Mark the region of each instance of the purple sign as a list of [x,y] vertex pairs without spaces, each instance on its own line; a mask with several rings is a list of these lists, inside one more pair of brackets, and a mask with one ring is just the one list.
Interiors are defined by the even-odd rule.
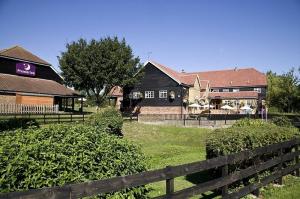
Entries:
[[16,73],[22,75],[31,76],[35,76],[36,72],[36,68],[35,65],[27,63],[17,63],[16,66]]

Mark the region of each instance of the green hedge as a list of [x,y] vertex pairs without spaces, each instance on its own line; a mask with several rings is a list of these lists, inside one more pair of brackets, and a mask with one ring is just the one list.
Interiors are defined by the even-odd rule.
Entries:
[[19,128],[21,128],[25,129],[31,126],[34,126],[38,127],[39,125],[35,119],[27,118],[9,118],[11,119],[0,120],[0,131],[13,130]]
[[272,123],[266,123],[259,120],[243,119],[238,122],[231,127],[226,129],[217,129],[207,138],[206,142],[206,146],[207,158],[211,158],[232,153],[236,153],[245,150],[250,150],[255,148],[260,147],[279,142],[291,139],[297,135],[299,135],[299,129],[291,127],[286,127],[278,126]]
[[93,126],[97,126],[99,128],[103,129],[108,133],[120,136],[122,135],[122,131],[123,119],[121,114],[119,111],[112,107],[108,107],[102,109],[97,113],[92,114],[89,118],[88,123]]
[[[25,190],[46,187],[61,186],[67,183],[75,183],[102,179],[141,172],[146,170],[145,158],[140,149],[140,148],[125,139],[121,139],[103,132],[98,128],[81,124],[75,124],[69,125],[57,124],[41,128],[29,129],[25,130],[19,129],[13,132],[3,132],[0,136],[0,192],[9,192]],[[138,188],[127,189],[120,192],[99,196],[101,198],[105,198],[109,197],[116,198],[144,198],[147,192],[146,187],[136,187]]]
[[[286,127],[278,126],[273,123],[266,123],[259,120],[244,119],[239,121],[231,127],[226,129],[218,129],[213,132],[209,136],[206,141],[206,153],[207,159],[229,154],[236,153],[246,150],[251,150],[258,147],[261,147],[280,142],[284,141],[289,140],[299,135],[299,129],[292,127]],[[254,165],[254,161],[252,158],[251,160],[241,161],[229,166],[229,172],[235,172],[233,171],[244,169]],[[232,184],[229,189],[234,189],[248,184],[249,182],[254,180],[252,176]],[[275,153],[264,155],[259,157],[258,162],[266,161],[272,158],[278,154]],[[220,168],[216,169],[209,170],[209,176],[216,177],[220,177],[221,173],[221,169]],[[277,168],[273,168],[259,174],[259,177],[262,177],[266,174],[274,172]],[[283,152],[290,152],[292,149],[287,149]]]

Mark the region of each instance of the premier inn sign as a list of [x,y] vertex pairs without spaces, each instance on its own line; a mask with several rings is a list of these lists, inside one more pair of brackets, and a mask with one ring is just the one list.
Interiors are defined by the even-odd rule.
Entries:
[[36,72],[36,68],[35,65],[27,63],[17,63],[16,66],[16,73],[22,75],[31,76],[35,76]]

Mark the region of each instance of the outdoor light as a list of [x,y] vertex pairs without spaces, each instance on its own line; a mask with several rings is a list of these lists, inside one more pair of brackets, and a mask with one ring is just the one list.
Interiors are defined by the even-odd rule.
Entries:
[[174,91],[170,91],[169,95],[170,99],[175,99],[175,92]]

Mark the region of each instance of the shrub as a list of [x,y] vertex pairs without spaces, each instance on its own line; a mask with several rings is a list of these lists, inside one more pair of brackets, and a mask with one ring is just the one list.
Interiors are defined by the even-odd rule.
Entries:
[[[101,132],[99,128],[80,124],[67,125],[59,124],[37,129],[31,129],[23,130],[19,129],[14,132],[5,132],[0,135],[0,192],[9,192],[39,188],[57,186],[61,186],[67,183],[75,183],[108,178],[115,176],[126,175],[141,172],[146,170],[145,158],[140,149],[125,139],[118,139],[117,137]],[[97,196],[100,198],[114,197],[125,198],[144,198],[147,190],[144,186],[135,188],[127,189],[120,192]]]
[[265,121],[260,120],[262,119],[256,119],[244,118],[239,120],[233,124],[233,127],[250,127],[250,126],[254,127],[254,126],[256,127],[263,126],[265,125]]
[[291,121],[288,117],[284,116],[277,116],[272,118],[272,122],[278,126],[288,127],[292,127],[293,125]]
[[0,121],[0,131],[13,130],[18,128],[22,128],[25,129],[31,126],[35,126],[38,127],[39,125],[35,119],[27,118],[9,118],[11,119],[1,120]]
[[[207,159],[229,154],[236,153],[246,150],[251,150],[258,147],[261,147],[280,142],[284,141],[289,140],[299,135],[299,131],[297,128],[285,127],[276,126],[275,124],[271,123],[260,122],[260,120],[252,120],[246,119],[238,122],[232,127],[225,129],[218,129],[213,132],[206,140],[206,147]],[[236,170],[245,169],[254,164],[254,159],[240,162],[236,162],[234,165],[230,165],[229,172],[233,172]],[[266,161],[275,156],[277,154],[269,154],[259,157],[258,161]],[[221,172],[220,173],[220,169],[212,170],[210,174],[212,176],[216,175],[219,176]],[[240,182],[232,184],[231,188],[240,186]],[[244,179],[242,183],[247,185],[247,179]],[[290,151],[292,149],[286,149],[286,152]],[[268,170],[267,172],[271,172],[274,170]]]
[[122,131],[123,119],[120,112],[114,108],[112,107],[108,107],[103,109],[102,109],[97,113],[92,114],[89,119],[88,123],[91,125],[96,126],[111,134],[118,135],[118,136],[122,135]]

